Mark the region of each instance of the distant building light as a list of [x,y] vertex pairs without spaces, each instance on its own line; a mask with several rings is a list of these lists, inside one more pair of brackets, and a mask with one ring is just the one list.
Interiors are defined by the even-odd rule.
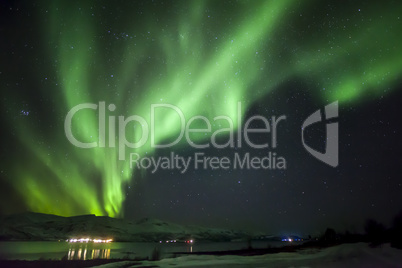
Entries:
[[109,243],[113,241],[112,239],[104,239],[106,240],[99,239],[83,238],[78,239],[74,238],[73,239],[67,240],[67,241],[71,243],[75,243],[79,242],[80,243],[85,243],[83,242],[87,243],[89,242],[98,243]]

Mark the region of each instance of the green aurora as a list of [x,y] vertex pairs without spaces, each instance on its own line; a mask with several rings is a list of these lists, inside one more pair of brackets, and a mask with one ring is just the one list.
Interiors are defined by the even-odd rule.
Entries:
[[[238,127],[237,102],[241,102],[244,114],[251,105],[269,92],[279,93],[281,84],[296,78],[309,85],[312,97],[318,101],[328,103],[337,100],[344,104],[361,102],[372,96],[379,98],[390,92],[402,73],[401,29],[400,11],[391,4],[377,3],[362,5],[350,2],[348,6],[339,2],[329,4],[319,1],[247,1],[234,4],[215,1],[183,1],[164,7],[149,3],[140,11],[137,5],[127,3],[119,8],[96,1],[75,2],[61,1],[43,2],[37,10],[39,41],[48,65],[42,69],[33,70],[44,83],[38,94],[54,99],[53,113],[48,115],[53,131],[44,133],[42,125],[31,121],[29,116],[8,123],[15,126],[17,136],[27,155],[15,162],[12,185],[24,201],[29,210],[67,216],[88,213],[99,215],[122,216],[126,188],[137,177],[127,161],[119,161],[117,139],[115,148],[101,148],[83,149],[75,147],[67,141],[63,127],[65,117],[70,109],[79,104],[104,102],[117,106],[114,112],[107,111],[107,115],[141,116],[149,122],[151,104],[169,103],[179,107],[187,119],[195,115],[204,115],[212,122],[215,116],[226,115],[233,119],[234,125],[214,124],[211,131],[230,127],[234,130]],[[98,112],[90,110],[77,113],[73,121],[73,134],[82,141],[91,142],[98,140]],[[158,113],[155,143],[165,143],[177,137],[179,130],[178,116],[173,113]],[[126,133],[127,139],[133,142],[141,135],[141,125],[129,126]],[[125,151],[151,155],[153,149],[148,141],[143,147]],[[210,138],[203,133],[192,136],[194,141],[201,142]],[[180,145],[189,147],[183,138]]]

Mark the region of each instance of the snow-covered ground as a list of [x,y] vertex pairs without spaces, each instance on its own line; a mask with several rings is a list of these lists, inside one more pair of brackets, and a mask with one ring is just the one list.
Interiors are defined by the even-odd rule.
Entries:
[[365,243],[357,243],[355,244],[345,244],[324,249],[308,249],[293,253],[283,253],[244,257],[240,256],[188,256],[164,259],[159,261],[144,261],[140,263],[128,262],[122,262],[103,265],[98,267],[106,268],[127,267],[218,267],[298,267],[367,267],[379,268],[388,267],[402,267],[402,250],[391,248],[389,243],[376,248],[371,248]]

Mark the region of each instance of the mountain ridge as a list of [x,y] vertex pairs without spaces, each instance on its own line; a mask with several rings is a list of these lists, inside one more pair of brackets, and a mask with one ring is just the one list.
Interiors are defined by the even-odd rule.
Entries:
[[153,242],[169,240],[183,240],[194,239],[198,241],[222,241],[245,240],[256,235],[248,232],[205,227],[190,225],[182,225],[151,218],[146,218],[136,221],[131,221],[124,219],[113,218],[106,216],[98,216],[91,214],[68,217],[32,212],[23,213],[4,216],[0,218],[0,240],[45,241],[66,240],[71,238],[84,237],[98,238],[102,239],[111,238],[115,241],[149,242]]

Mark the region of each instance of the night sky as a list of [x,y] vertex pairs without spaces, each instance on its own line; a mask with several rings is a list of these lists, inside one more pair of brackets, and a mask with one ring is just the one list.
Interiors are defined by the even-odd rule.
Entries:
[[[66,216],[92,214],[135,219],[150,217],[178,223],[262,231],[271,234],[313,234],[331,227],[337,230],[361,231],[366,219],[373,218],[387,225],[402,208],[401,143],[402,21],[402,4],[398,1],[123,1],[2,1],[0,13],[0,122],[1,126],[0,173],[0,213],[6,214],[30,211]],[[153,148],[150,138],[139,148],[124,146],[122,135],[130,143],[140,142],[145,124],[139,121],[126,122],[126,132],[117,126],[131,116],[140,116],[151,127],[151,104],[173,105],[182,111],[186,124],[193,116],[204,116],[211,124],[211,130],[188,134],[193,143],[187,141],[186,134],[175,145],[168,148]],[[141,157],[170,158],[171,154],[194,160],[196,152],[211,157],[234,159],[234,155],[262,158],[270,154],[285,160],[284,168],[195,168],[193,161],[185,172],[178,168],[160,169],[153,173],[151,169],[130,167],[131,152]],[[304,133],[306,144],[323,153],[326,147],[326,124],[337,122],[339,127],[339,165],[333,167],[313,157],[302,145],[302,123],[314,112],[338,100],[339,116],[310,126]],[[181,122],[177,112],[166,107],[155,110],[155,144],[167,144],[179,138]],[[287,116],[276,126],[277,144],[273,147],[272,132],[247,134],[255,145],[268,143],[268,148],[253,148],[244,140],[245,121],[257,114],[272,123],[272,117]],[[96,109],[83,109],[73,116],[71,128],[74,138],[85,143],[98,143],[95,148],[78,148],[66,137],[65,120],[72,108],[84,103],[96,105]],[[190,128],[205,129],[207,124],[198,117]],[[106,119],[104,135],[99,119],[104,102]],[[260,129],[265,126],[262,120],[253,120],[249,128]],[[193,148],[197,144],[209,144],[209,148]],[[224,119],[213,120],[218,116],[230,118],[232,123]],[[212,139],[222,146],[214,148]]]

